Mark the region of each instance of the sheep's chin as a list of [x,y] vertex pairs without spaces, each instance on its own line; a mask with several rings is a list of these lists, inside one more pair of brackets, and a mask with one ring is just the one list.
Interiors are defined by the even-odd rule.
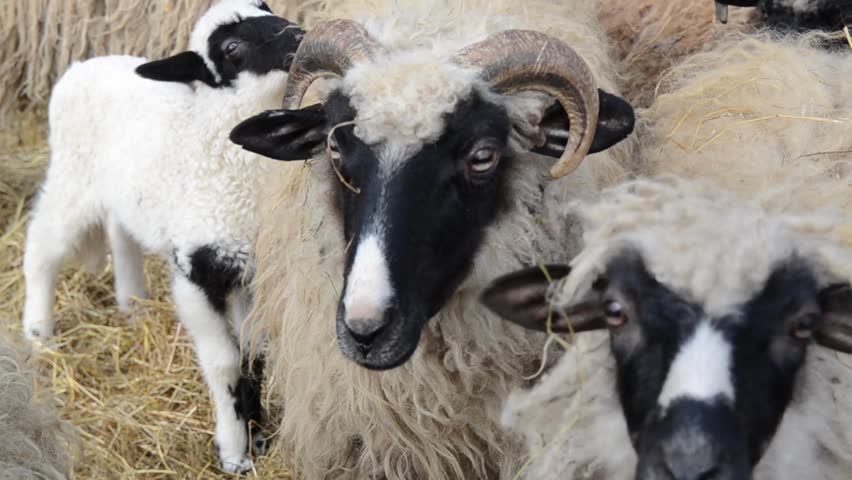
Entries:
[[408,319],[391,324],[386,329],[374,342],[371,349],[365,353],[360,350],[355,341],[350,335],[342,319],[338,317],[337,324],[337,336],[338,346],[344,357],[370,370],[389,370],[401,366],[409,360],[417,348],[425,321],[418,321],[414,319]]

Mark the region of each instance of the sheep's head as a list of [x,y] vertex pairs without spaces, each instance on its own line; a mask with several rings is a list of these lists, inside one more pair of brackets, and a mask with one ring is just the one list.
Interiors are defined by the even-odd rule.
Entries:
[[[354,21],[334,21],[319,26],[306,35],[293,63],[285,94],[285,109],[263,113],[236,126],[230,138],[250,151],[281,160],[302,160],[326,150],[341,181],[330,172],[347,247],[344,288],[339,304],[337,327],[340,348],[347,357],[368,368],[387,369],[405,362],[416,349],[424,324],[437,313],[468,274],[487,227],[506,210],[510,172],[547,163],[530,160],[529,150],[560,158],[551,170],[554,177],[569,174],[588,153],[605,149],[629,135],[633,125],[633,110],[621,99],[597,90],[587,66],[569,46],[537,32],[505,31],[464,49],[447,59],[428,52],[390,53]],[[308,86],[318,77],[339,77],[323,104],[296,110]]]
[[[482,295],[483,303],[503,318],[531,329],[578,333],[594,330],[608,330],[617,371],[616,385],[629,433],[639,458],[636,474],[637,480],[678,479],[746,480],[764,453],[795,393],[795,382],[811,343],[852,354],[852,290],[839,253],[820,239],[809,239],[755,211],[738,210],[712,194],[698,202],[641,185],[645,192],[633,195],[627,189],[586,212],[589,244],[570,266],[534,267],[496,280]],[[737,291],[723,294],[728,302],[716,294],[733,286]],[[683,205],[661,205],[661,197]]]
[[139,66],[136,71],[140,76],[154,80],[187,83],[198,81],[215,88],[231,86],[242,72],[249,72],[256,75],[262,75],[274,71],[287,71],[304,33],[301,29],[285,19],[273,15],[266,3],[260,0],[221,0],[207,11],[197,22],[190,37],[190,50],[186,51],[165,59],[150,62]]

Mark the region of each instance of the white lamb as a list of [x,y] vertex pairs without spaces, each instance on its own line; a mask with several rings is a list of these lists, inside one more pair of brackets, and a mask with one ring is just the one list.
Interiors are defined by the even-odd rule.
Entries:
[[[285,19],[273,16],[261,0],[221,0],[197,21],[190,39],[191,50],[157,62],[129,56],[100,57],[73,65],[54,88],[49,111],[51,160],[29,224],[24,264],[27,292],[23,322],[24,332],[30,339],[43,340],[53,335],[54,284],[63,259],[75,249],[87,264],[97,266],[105,255],[104,237],[108,237],[113,256],[116,295],[120,308],[127,310],[133,297],[145,297],[143,251],[168,256],[174,269],[173,292],[179,318],[194,341],[199,360],[216,407],[216,439],[224,471],[247,471],[248,421],[261,422],[260,375],[241,374],[240,329],[249,301],[242,281],[250,245],[257,228],[255,210],[258,180],[269,172],[269,162],[228,142],[228,132],[242,118],[280,104],[289,64],[303,33]],[[252,447],[263,448],[262,437]]]

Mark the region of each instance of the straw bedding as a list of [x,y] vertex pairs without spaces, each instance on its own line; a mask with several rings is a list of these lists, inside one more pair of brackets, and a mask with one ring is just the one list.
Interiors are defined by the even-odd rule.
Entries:
[[[218,472],[216,455],[212,444],[213,410],[193,354],[191,342],[178,325],[168,293],[167,267],[163,261],[149,259],[146,269],[150,299],[140,304],[130,324],[115,306],[111,270],[92,276],[73,264],[66,266],[57,286],[58,335],[48,349],[41,349],[34,360],[50,383],[42,386],[56,394],[61,416],[76,427],[82,443],[82,453],[75,465],[75,479],[201,479],[234,478]],[[21,334],[19,325],[24,299],[24,287],[21,268],[28,203],[44,171],[48,150],[39,140],[44,138],[43,124],[38,117],[16,117],[14,125],[23,126],[0,133],[0,266],[0,334]],[[264,457],[258,463],[255,478],[282,479],[290,478],[280,458]]]

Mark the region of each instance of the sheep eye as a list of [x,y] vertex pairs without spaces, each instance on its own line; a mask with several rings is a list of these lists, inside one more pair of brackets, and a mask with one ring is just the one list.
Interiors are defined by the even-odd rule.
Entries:
[[469,169],[474,174],[482,174],[487,173],[494,169],[499,162],[500,154],[495,150],[488,147],[483,147],[474,151],[469,160]]
[[812,337],[816,319],[816,315],[808,315],[796,321],[789,332],[790,336],[797,340],[806,341]]
[[339,146],[334,136],[335,135],[330,135],[328,139],[327,146],[328,153],[330,157],[334,160],[339,160],[342,156],[340,152]]
[[226,55],[233,55],[237,50],[239,46],[239,43],[235,41],[228,43],[224,50]]
[[605,302],[604,309],[606,320],[609,327],[621,327],[626,321],[626,315],[622,306],[619,302],[612,300]]

